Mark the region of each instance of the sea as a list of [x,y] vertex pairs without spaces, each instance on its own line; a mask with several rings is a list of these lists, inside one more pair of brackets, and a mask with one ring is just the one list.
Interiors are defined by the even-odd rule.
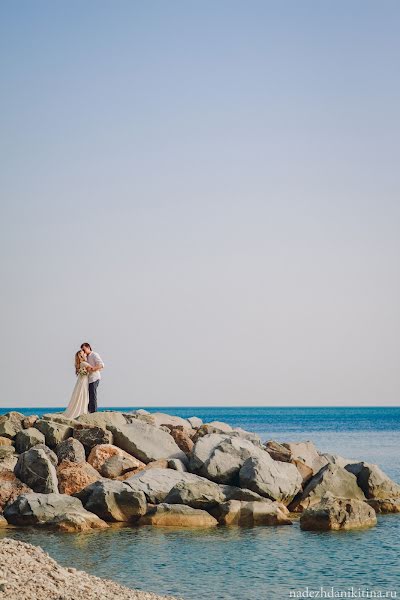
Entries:
[[[291,526],[240,528],[232,527],[201,531],[128,526],[112,526],[109,530],[78,534],[67,534],[31,529],[0,529],[0,537],[7,536],[40,546],[61,564],[83,570],[97,576],[114,580],[129,587],[191,600],[279,600],[287,598],[400,598],[400,515],[378,515],[378,525],[370,529],[342,532],[302,532],[297,521]],[[160,411],[184,417],[198,416],[205,422],[218,420],[255,432],[264,440],[274,440],[282,442],[312,440],[321,451],[378,464],[391,478],[400,483],[400,407],[161,407],[145,408],[151,412]],[[39,414],[61,411],[56,408],[38,408],[13,409],[26,414]],[[113,410],[129,411],[140,407],[113,407]]]

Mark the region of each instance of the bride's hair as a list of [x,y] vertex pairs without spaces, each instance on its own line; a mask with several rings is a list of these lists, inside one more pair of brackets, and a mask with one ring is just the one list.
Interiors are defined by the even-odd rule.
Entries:
[[79,371],[80,367],[80,364],[82,360],[81,354],[82,350],[79,350],[75,355],[75,371],[77,376]]

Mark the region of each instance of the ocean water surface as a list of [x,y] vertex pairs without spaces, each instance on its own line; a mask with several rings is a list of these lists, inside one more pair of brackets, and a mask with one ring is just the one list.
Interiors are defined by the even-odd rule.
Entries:
[[[85,570],[95,575],[113,579],[125,585],[164,594],[172,594],[187,600],[256,600],[290,598],[290,594],[323,588],[325,592],[340,591],[354,594],[374,590],[400,595],[400,515],[379,515],[377,528],[352,532],[303,532],[296,521],[293,526],[244,528],[218,528],[212,531],[154,529],[147,527],[112,527],[108,530],[86,534],[66,534],[30,529],[14,529],[0,530],[0,536],[9,536],[42,546],[50,555],[63,564]],[[256,432],[265,440],[292,441],[312,440],[320,450],[376,463],[400,484],[400,408],[302,408],[248,407],[228,408],[164,407],[147,410],[159,410],[184,417],[195,415],[206,421],[219,420]],[[61,409],[26,408],[18,410],[27,414],[41,414]]]

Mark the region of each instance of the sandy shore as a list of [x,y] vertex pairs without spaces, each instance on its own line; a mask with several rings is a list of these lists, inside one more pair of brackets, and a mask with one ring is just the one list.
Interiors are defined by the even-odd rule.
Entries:
[[127,588],[109,580],[98,578],[72,568],[65,568],[61,566],[40,548],[26,543],[6,538],[0,541],[0,597],[9,600],[76,600],[81,597],[87,600],[177,600],[170,596],[161,596],[148,592],[144,592]]

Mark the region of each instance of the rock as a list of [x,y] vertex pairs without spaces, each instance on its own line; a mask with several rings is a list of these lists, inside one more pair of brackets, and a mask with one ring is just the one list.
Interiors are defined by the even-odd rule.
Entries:
[[178,447],[187,455],[190,453],[193,448],[194,444],[187,431],[176,428],[170,428],[170,434],[175,441]]
[[383,499],[377,498],[379,499],[370,499],[366,502],[374,509],[376,513],[386,514],[391,513],[400,513],[400,498],[395,498]]
[[101,475],[110,479],[114,479],[129,472],[130,473],[137,468],[134,463],[135,459],[132,457],[128,458],[116,455],[114,455],[107,460],[103,465],[101,469]]
[[79,421],[67,417],[62,413],[50,413],[42,415],[41,419],[65,425],[70,427],[73,428],[79,425]]
[[282,462],[290,462],[291,458],[291,451],[287,447],[280,443],[272,440],[265,442],[265,449],[274,460]]
[[232,427],[226,423],[218,421],[211,421],[213,422],[209,422],[207,425],[218,430],[222,432],[230,432],[232,431]]
[[24,419],[24,415],[14,411],[10,412],[0,416],[0,436],[9,438],[11,439],[15,437],[18,432],[22,430],[22,420]]
[[[0,528],[8,527],[6,526],[8,525],[7,521],[4,516],[0,514]],[[1,588],[0,587],[0,591],[3,591],[5,590],[1,590]]]
[[32,490],[18,479],[12,471],[4,469],[0,469],[0,512],[4,510],[4,508],[9,502],[13,502],[20,494],[27,492],[31,492]]
[[58,459],[56,455],[49,447],[42,443],[38,444],[37,444],[32,448],[38,450],[43,450],[50,461],[54,467],[57,467],[58,463]]
[[299,472],[302,478],[302,483],[303,487],[310,480],[314,474],[313,469],[301,461],[297,459],[293,459],[291,462],[295,465]]
[[332,493],[334,497],[349,498],[365,501],[365,497],[362,491],[357,484],[357,478],[345,469],[333,464],[329,463],[320,470],[307,484],[302,494],[292,502],[289,508],[292,511],[299,512],[318,503],[323,496],[328,492]]
[[140,518],[139,525],[148,525],[164,527],[188,527],[192,528],[196,527],[203,528],[213,527],[218,524],[217,520],[204,510],[194,509],[188,506],[176,504],[172,505],[164,503],[151,507],[146,515]]
[[35,422],[34,427],[40,431],[45,437],[46,445],[50,448],[55,448],[58,444],[72,435],[72,428],[67,425],[51,421],[49,421],[42,419],[40,419]]
[[188,420],[177,416],[167,415],[169,414],[158,412],[151,413],[155,427],[159,427],[163,425],[166,426],[174,426],[172,427],[180,426],[184,428],[190,428],[191,426]]
[[302,482],[302,478],[298,470],[295,465],[284,462],[274,461],[266,451],[257,457],[250,457],[244,463],[239,474],[240,485],[268,498],[281,501],[285,504],[289,503],[301,489]]
[[352,459],[345,458],[339,455],[335,454],[324,453],[320,453],[320,456],[328,462],[335,464],[344,468],[348,465],[351,464],[358,463],[359,461]]
[[183,472],[187,472],[187,468],[185,464],[179,459],[169,459],[168,462],[168,468]]
[[195,443],[201,438],[207,435],[215,434],[219,434],[220,435],[226,433],[220,429],[209,424],[202,424],[197,430],[193,438],[192,438]]
[[0,458],[0,468],[3,469],[7,470],[14,471],[16,465],[18,461],[18,457],[16,456],[13,453]]
[[72,462],[79,463],[86,461],[85,450],[83,444],[78,440],[72,437],[70,437],[63,441],[58,444],[56,448],[56,453],[59,463],[65,460]]
[[31,488],[35,492],[48,494],[53,493],[58,494],[58,483],[56,471],[54,466],[44,450],[35,448],[32,448],[21,454],[15,467],[15,474],[20,480]]
[[76,495],[81,499],[86,509],[95,514],[105,521],[128,522],[136,521],[141,516],[146,515],[147,505],[144,493],[140,491],[134,491],[128,486],[118,481],[103,481],[94,482]]
[[198,429],[203,423],[202,419],[194,416],[187,419],[187,420],[192,428],[194,429]]
[[236,436],[232,436],[224,434],[210,434],[201,437],[197,440],[190,456],[190,470],[202,476],[219,483],[233,484],[234,486],[238,481],[239,471],[246,460],[251,456],[257,456],[261,454],[269,455],[266,452],[249,441]]
[[22,426],[24,429],[28,429],[34,426],[35,422],[39,419],[38,415],[32,415],[25,417],[22,421]]
[[261,438],[256,434],[252,432],[249,432],[239,427],[235,427],[232,432],[231,431],[232,435],[237,435],[242,438],[252,442],[254,444],[258,446],[262,447],[262,445]]
[[41,443],[45,444],[45,437],[40,431],[35,428],[31,427],[31,428],[21,430],[16,434],[15,441],[15,446],[18,453],[22,453],[36,445]]
[[363,491],[367,499],[377,499],[400,498],[400,486],[389,478],[377,465],[364,462],[358,462],[360,463],[350,464],[345,467],[347,471],[353,474],[357,477],[357,482],[359,486]]
[[[126,472],[135,469],[142,468],[146,465],[117,446],[110,444],[101,444],[92,448],[87,461],[97,470],[105,476],[107,477],[111,476],[103,473],[103,466],[109,462],[108,466],[104,469],[110,473],[111,471],[116,472],[117,470],[121,471],[112,476],[116,477]],[[120,460],[116,463],[111,463],[111,467],[109,461],[113,458],[119,458]]]
[[6,437],[2,437],[1,435],[0,440],[0,446],[12,446],[13,444],[13,443],[12,439]]
[[[105,429],[95,426],[89,428],[75,429],[74,428],[73,437],[82,443],[85,448],[85,451],[88,455],[93,448],[98,445],[109,444],[113,444],[113,436],[111,432]],[[97,414],[96,412],[91,414]]]
[[352,498],[348,499],[335,497],[329,495],[322,498],[319,503],[303,511],[300,518],[300,526],[302,530],[347,530],[373,526],[377,523],[375,511],[366,502]]
[[141,421],[153,426],[156,426],[155,421],[152,414],[150,413],[141,413],[137,412],[136,414],[128,414],[124,413],[124,415],[126,419],[127,424],[130,424],[137,421]]
[[102,412],[97,412],[79,416],[77,420],[81,423],[98,427],[104,429],[109,429],[110,426],[125,426],[127,422],[126,419],[122,413],[115,411],[100,411]]
[[55,494],[23,493],[12,504],[8,504],[4,512],[4,515],[9,524],[23,526],[42,526],[55,528],[64,531],[84,531],[92,529],[107,527],[107,524],[98,517],[84,509],[80,500],[71,496],[59,494]]
[[282,444],[291,452],[291,460],[298,460],[310,467],[315,474],[323,467],[328,464],[328,460],[321,455],[319,453],[313,442],[309,441],[304,442],[290,443],[286,443]]
[[125,485],[129,485],[132,489],[144,492],[149,503],[155,504],[163,502],[169,493],[178,483],[185,482],[197,483],[198,485],[207,483],[207,480],[192,473],[182,472],[170,469],[156,468],[144,470],[125,480]]
[[147,464],[144,468],[147,469],[151,469],[155,468],[159,469],[160,468],[165,469],[169,468],[169,460],[165,459],[157,459],[159,460],[152,461]]
[[179,482],[173,487],[165,498],[165,503],[170,504],[182,504],[196,508],[206,510],[224,502],[225,498],[224,494],[219,485],[206,479],[200,477]]
[[224,496],[224,501],[237,500],[246,502],[265,501],[272,502],[255,492],[248,489],[234,486],[224,485],[219,485],[220,488]]
[[92,483],[101,479],[100,474],[89,464],[85,462],[78,463],[65,460],[57,466],[57,475],[59,484],[58,488],[61,494],[71,495],[75,494]]
[[0,446],[0,461],[10,456],[14,455],[15,451],[15,449],[13,445],[2,445],[4,446]]
[[250,502],[235,500],[231,500],[220,505],[212,511],[212,514],[217,517],[218,521],[221,525],[253,526],[258,525],[291,525],[292,523],[288,515],[289,514],[285,506],[280,503],[270,501],[256,502]]
[[178,446],[171,435],[156,427],[136,419],[129,425],[118,427],[111,426],[110,428],[114,437],[114,444],[145,463],[159,459],[179,458],[186,464],[187,460],[186,456]]

